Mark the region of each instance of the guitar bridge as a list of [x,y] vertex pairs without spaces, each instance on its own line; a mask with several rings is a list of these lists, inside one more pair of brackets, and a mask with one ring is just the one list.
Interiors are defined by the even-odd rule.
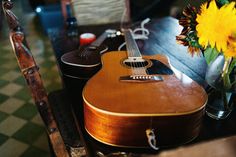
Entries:
[[120,77],[120,81],[131,82],[150,82],[163,81],[163,78],[161,76],[157,75],[131,75],[127,76],[122,76]]

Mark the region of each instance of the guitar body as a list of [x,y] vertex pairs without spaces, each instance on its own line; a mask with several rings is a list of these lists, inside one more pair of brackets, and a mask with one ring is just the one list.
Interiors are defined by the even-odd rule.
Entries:
[[[167,57],[163,55],[143,56],[147,63],[146,68],[147,73],[153,72],[153,75],[160,75],[163,79],[159,81],[121,81],[122,76],[127,76],[132,75],[132,69],[123,62],[127,57],[126,51],[120,51],[105,53],[102,57],[102,68],[86,84],[83,91],[84,111],[84,118],[85,128],[92,137],[101,142],[110,145],[124,147],[150,147],[146,133],[149,128],[154,131],[157,146],[167,146],[183,144],[192,140],[197,136],[200,130],[200,126],[204,113],[204,108],[207,101],[207,95],[202,87],[185,75],[175,69],[170,65]],[[157,61],[172,70],[172,73],[168,72],[164,74],[157,72],[162,70],[154,67]]]
[[109,30],[105,30],[103,34],[98,37],[95,41],[88,45],[86,45],[80,46],[78,50],[75,50],[64,54],[61,57],[63,75],[69,78],[86,80],[88,79],[96,73],[101,67],[101,54],[107,51],[108,47],[102,44],[104,40],[108,37],[110,38],[112,37],[116,37],[115,33],[118,31],[114,30],[108,29]]
[[107,46],[103,45],[100,45],[99,47],[88,45],[84,45],[86,46],[79,46],[81,47],[77,50],[66,53],[61,57],[62,65],[62,70],[64,74],[65,75],[69,77],[76,78],[85,78],[85,79],[89,78],[95,74],[101,67],[101,54],[108,50]]

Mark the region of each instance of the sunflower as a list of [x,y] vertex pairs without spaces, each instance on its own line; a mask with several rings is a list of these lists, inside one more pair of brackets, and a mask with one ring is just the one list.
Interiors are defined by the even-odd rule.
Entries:
[[209,44],[212,48],[216,47],[219,52],[225,52],[226,57],[229,57],[236,56],[235,45],[236,40],[232,39],[232,37],[235,37],[236,29],[236,15],[235,2],[232,2],[228,4],[224,5],[220,8],[217,7],[215,0],[213,0],[208,4],[209,3],[204,3],[201,7],[200,14],[198,14],[196,19],[197,23],[198,23],[196,27],[197,35],[199,38],[199,44],[204,48],[206,48]]
[[183,28],[180,34],[181,35],[176,36],[176,40],[178,44],[181,44],[185,46],[188,46],[188,51],[192,56],[195,54],[199,55],[200,53],[200,46],[198,43],[198,39],[195,32],[196,32],[195,28],[196,26],[196,22],[197,10],[195,7],[188,5],[188,6],[184,8],[182,15],[182,16],[179,20],[179,24],[184,27]]
[[236,57],[236,35],[234,36],[230,36],[228,39],[228,44],[227,42],[228,47],[226,51],[224,52],[225,56],[234,57]]

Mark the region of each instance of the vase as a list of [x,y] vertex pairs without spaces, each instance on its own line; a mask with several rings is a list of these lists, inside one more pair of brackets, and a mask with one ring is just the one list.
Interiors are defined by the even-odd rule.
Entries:
[[210,117],[217,120],[224,119],[228,117],[233,109],[234,104],[233,102],[233,98],[235,94],[232,92],[226,92],[220,89],[218,89],[212,88],[210,92],[208,92],[208,102],[206,106],[206,114]]
[[221,54],[216,57],[216,59],[209,64],[207,69],[206,72],[205,79],[208,84],[208,88],[206,90],[208,94],[208,102],[206,106],[206,114],[210,117],[217,120],[224,119],[228,117],[233,109],[234,103],[233,99],[235,95],[235,90],[231,89],[226,89],[224,86],[222,75],[223,69],[225,63],[225,59],[223,55]]

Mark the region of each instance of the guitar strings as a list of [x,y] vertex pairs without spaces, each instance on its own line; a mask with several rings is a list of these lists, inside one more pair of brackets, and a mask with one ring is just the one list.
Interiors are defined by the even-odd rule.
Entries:
[[[133,61],[135,62],[132,62],[134,66],[133,68],[134,72],[135,76],[136,75],[140,74],[139,69],[137,63],[137,61]],[[130,49],[132,53],[133,58],[134,57],[138,57],[136,56],[135,55],[135,46],[133,44],[129,44]],[[128,30],[129,34],[128,34],[131,41],[134,40],[132,34],[131,30]]]
[[[131,61],[130,64],[131,69],[133,74],[136,75],[146,75],[147,73],[145,67],[145,63],[141,61]],[[140,55],[141,57],[141,53],[139,51],[136,43],[132,44],[127,44],[127,48],[128,54],[129,52],[131,56],[136,57],[140,57],[138,56],[134,54],[140,53]],[[130,29],[124,29],[124,30],[126,41],[132,41],[136,42],[135,41],[133,37],[133,35]],[[138,52],[135,52],[136,51]]]
[[[127,44],[127,48],[128,52],[130,55],[130,56],[137,57],[141,56],[142,57],[141,53],[140,52],[136,43],[133,37],[133,35],[130,29],[124,29],[125,37],[126,37],[126,41],[134,41],[135,43],[131,44]],[[131,61],[130,64],[131,69],[133,74],[136,75],[149,75],[148,70],[147,72],[145,66],[145,62],[141,61],[137,60],[139,61]],[[137,56],[137,53],[141,54]]]
[[[142,61],[139,61],[135,62],[135,68],[137,69],[136,72],[137,70],[136,76],[137,74],[140,75],[145,75],[146,73],[145,64],[146,63]],[[129,30],[130,34],[130,39],[131,37],[134,41],[136,45],[131,45],[132,49],[130,50],[134,51],[132,53],[134,57],[134,55],[135,54],[140,53],[139,55],[142,57],[141,53],[140,52],[138,49],[138,47],[136,41],[134,40],[132,32]],[[139,52],[134,52],[136,50]],[[135,56],[135,57],[139,57],[137,56]]]
[[[130,20],[127,15],[128,15],[127,12],[127,8],[125,8],[123,12],[123,14],[121,18],[121,23],[120,28],[122,28],[125,34],[125,38],[131,38],[126,36],[128,36],[127,30],[131,36],[134,41],[135,39],[133,33],[130,29],[125,29],[124,26],[125,23],[124,22],[125,18],[127,21],[131,21]],[[145,64],[142,61],[140,66],[140,63],[133,63],[131,61],[130,65],[131,69],[134,72],[132,73],[136,73],[136,70],[134,69],[138,69],[138,74],[148,74],[148,72],[146,72]],[[143,35],[145,38],[149,33],[149,31],[148,30],[144,28],[144,25],[150,21],[150,19],[148,18],[144,20],[143,20],[141,24],[141,28],[140,28],[134,31],[138,31],[142,30],[142,37],[143,39]],[[132,52],[136,49],[131,48],[130,45],[126,44],[127,50],[127,51],[131,50],[132,57],[135,53],[136,52]],[[135,68],[135,64],[136,64],[136,67],[138,68]],[[145,29],[145,32],[143,32],[144,31]],[[127,39],[126,42],[128,41]],[[143,72],[140,72],[141,71]]]
[[[132,50],[131,44],[126,44],[127,46],[127,51],[129,52],[130,51],[132,57],[134,55],[133,48]],[[132,39],[131,38],[129,35],[130,35],[130,30],[125,30],[125,34],[127,39],[127,41]],[[135,65],[131,60],[130,65],[132,72],[133,73],[135,74]]]
[[[133,69],[133,74],[136,75],[137,73],[137,69],[135,67],[136,62],[135,61],[131,61],[131,67],[133,68],[132,71]],[[135,57],[134,56],[135,52],[134,51],[133,45],[132,44],[128,44],[128,47],[131,52],[131,56]],[[133,38],[131,36],[131,31],[129,30],[127,30],[127,35],[129,40],[132,41]]]

